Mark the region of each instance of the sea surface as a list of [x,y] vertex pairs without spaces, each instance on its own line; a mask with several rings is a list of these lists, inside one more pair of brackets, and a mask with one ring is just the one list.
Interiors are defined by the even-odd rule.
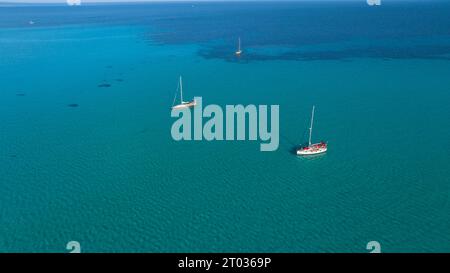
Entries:
[[[368,241],[379,241],[382,252],[450,252],[450,1],[388,1],[379,6],[368,6],[365,1],[272,2],[112,4],[86,5],[71,7],[63,5],[0,5],[0,252],[65,252],[68,241],[79,241],[83,252],[365,252]],[[173,141],[170,132],[174,120],[170,113],[179,75],[183,75],[185,99],[202,95],[204,104],[280,105],[280,146],[276,152],[260,152],[260,141]],[[317,157],[298,158],[292,151],[306,140],[312,104],[317,107],[312,141],[327,140],[329,145],[328,153]],[[242,39],[243,56],[234,57],[238,36]]]

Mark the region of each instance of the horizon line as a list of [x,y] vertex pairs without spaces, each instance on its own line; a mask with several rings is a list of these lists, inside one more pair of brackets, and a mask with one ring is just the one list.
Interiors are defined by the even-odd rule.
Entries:
[[[81,4],[104,3],[132,3],[155,2],[282,2],[280,1],[287,2],[301,2],[299,1],[310,2],[320,1],[325,2],[335,2],[358,1],[365,1],[363,0],[129,0],[131,1],[123,0],[81,0]],[[67,0],[34,0],[36,1],[30,0],[0,0],[0,4],[67,4]],[[392,1],[416,1],[414,0],[389,0]]]

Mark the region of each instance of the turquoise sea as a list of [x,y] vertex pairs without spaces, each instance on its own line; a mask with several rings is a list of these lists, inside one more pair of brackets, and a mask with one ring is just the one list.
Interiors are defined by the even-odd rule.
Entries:
[[[79,241],[83,252],[365,252],[368,241],[379,241],[382,252],[450,252],[450,2],[436,1],[383,1],[381,6],[372,7],[361,1],[209,3],[205,2],[66,6],[60,5],[0,5],[0,252],[66,252],[67,241]],[[169,116],[179,74],[183,76],[185,97],[202,96],[204,104],[280,104],[280,148],[274,152],[259,152],[260,141],[175,142],[169,133],[174,119]],[[300,158],[291,152],[305,140],[312,104],[317,106],[313,140],[329,141],[329,151],[320,157]],[[243,56],[237,59],[234,55],[238,37],[242,38]]]

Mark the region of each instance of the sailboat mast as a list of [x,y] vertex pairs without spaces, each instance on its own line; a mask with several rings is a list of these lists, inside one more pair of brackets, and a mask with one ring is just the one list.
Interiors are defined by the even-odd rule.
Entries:
[[312,142],[311,143],[312,132],[313,126],[314,116],[315,106],[313,106],[312,111],[311,120],[311,124],[309,130],[310,130],[309,139],[309,146],[311,146]]
[[180,76],[180,91],[181,99],[181,103],[183,103],[183,93],[182,80],[182,76]]
[[240,53],[241,49],[241,40],[239,36],[238,43],[238,50]]

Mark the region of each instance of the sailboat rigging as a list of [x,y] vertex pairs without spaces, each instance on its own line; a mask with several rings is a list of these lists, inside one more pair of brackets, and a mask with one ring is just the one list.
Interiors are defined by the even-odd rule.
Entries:
[[[178,109],[194,107],[196,104],[196,100],[194,99],[190,101],[186,102],[183,99],[183,91],[182,78],[180,75],[179,81],[179,85],[178,85],[180,92],[180,103],[172,106],[172,109]],[[174,102],[175,104],[176,97],[175,95]]]
[[312,110],[310,127],[309,130],[309,136],[308,145],[304,146],[297,150],[297,155],[313,155],[323,153],[327,151],[327,143],[323,141],[316,143],[312,144],[312,134],[314,119],[315,106],[313,106]]
[[241,45],[241,40],[239,36],[238,43],[238,50],[234,53],[239,56],[240,55],[242,54]]

